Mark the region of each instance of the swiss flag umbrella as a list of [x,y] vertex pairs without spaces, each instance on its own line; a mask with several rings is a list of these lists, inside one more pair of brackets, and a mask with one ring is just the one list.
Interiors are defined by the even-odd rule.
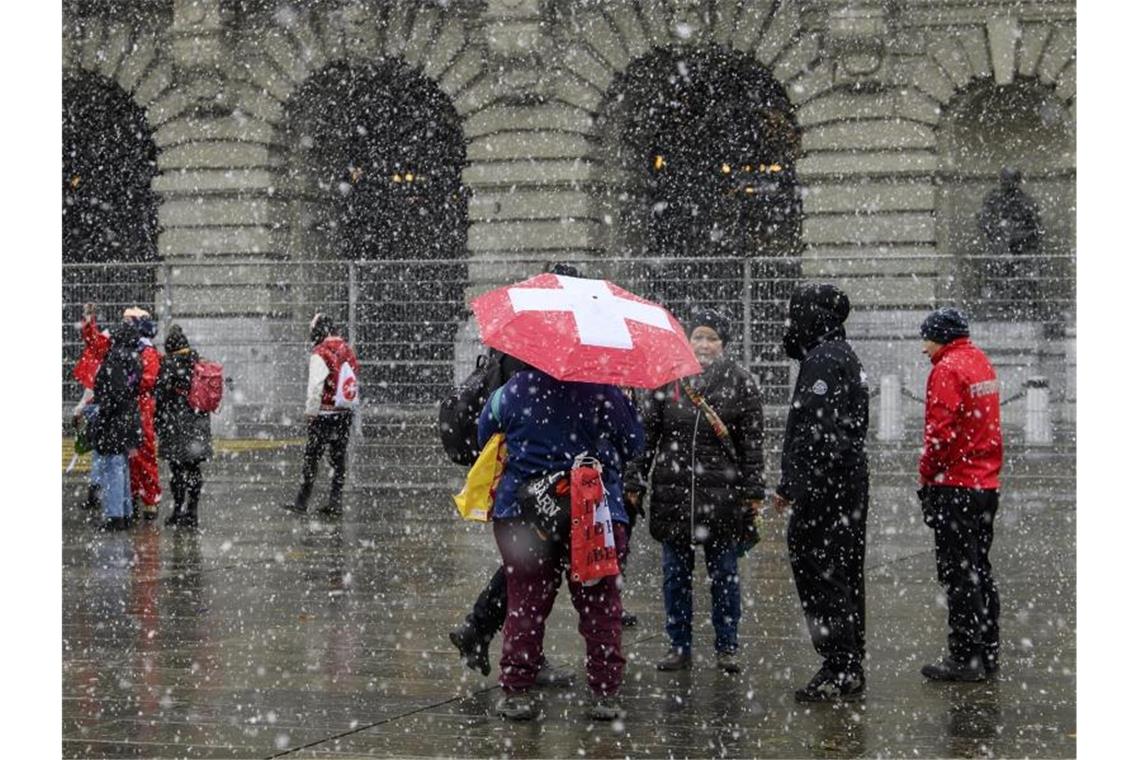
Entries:
[[652,389],[677,378],[700,373],[700,366],[691,349],[684,329],[666,309],[606,281],[545,273],[508,287],[496,289],[474,299],[472,306],[484,343],[522,360],[556,378],[569,381],[596,382]]

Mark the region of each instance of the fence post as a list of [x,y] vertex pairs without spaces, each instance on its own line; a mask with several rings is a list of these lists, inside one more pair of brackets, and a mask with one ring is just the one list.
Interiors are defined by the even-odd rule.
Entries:
[[164,328],[164,335],[168,332],[173,319],[172,274],[172,266],[166,262],[161,263],[162,273],[162,284],[163,312],[161,316],[161,320]]
[[1025,441],[1027,445],[1046,445],[1051,444],[1053,440],[1050,416],[1048,381],[1046,377],[1040,376],[1032,376],[1025,382],[1026,394]]
[[877,437],[879,441],[897,441],[903,439],[902,401],[901,384],[898,374],[888,374],[882,376],[880,383],[880,401]]
[[743,303],[743,339],[742,343],[744,366],[748,371],[752,372],[752,336],[751,331],[752,321],[751,317],[752,309],[752,261],[749,257],[743,256],[743,292],[744,296]]
[[349,262],[348,267],[348,314],[347,327],[348,333],[347,338],[350,345],[355,345],[356,337],[358,289],[358,285],[357,262]]

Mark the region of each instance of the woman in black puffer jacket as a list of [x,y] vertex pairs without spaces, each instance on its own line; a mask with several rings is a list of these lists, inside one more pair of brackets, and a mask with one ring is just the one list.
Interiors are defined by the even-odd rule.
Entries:
[[[630,466],[628,499],[636,505],[647,487],[651,467],[650,534],[663,544],[664,597],[671,651],[657,666],[662,670],[687,669],[691,662],[692,624],[692,587],[696,545],[704,546],[705,562],[712,584],[712,617],[716,635],[717,664],[724,670],[737,673],[737,630],[740,617],[740,592],[736,553],[743,531],[764,499],[763,460],[763,415],[759,388],[750,374],[722,353],[731,333],[728,321],[714,310],[696,313],[690,328],[690,342],[702,366],[702,374],[658,388],[644,406],[647,454]],[[707,414],[691,399],[685,384],[702,397],[728,430],[724,440],[716,434]]]
[[199,361],[199,356],[191,347],[181,328],[173,324],[167,334],[164,345],[165,352],[156,386],[156,432],[159,440],[158,451],[160,457],[167,460],[171,473],[171,489],[174,500],[173,511],[165,525],[197,528],[198,524],[198,503],[202,486],[201,463],[212,456],[212,443],[209,413],[195,410],[188,401],[194,365]]

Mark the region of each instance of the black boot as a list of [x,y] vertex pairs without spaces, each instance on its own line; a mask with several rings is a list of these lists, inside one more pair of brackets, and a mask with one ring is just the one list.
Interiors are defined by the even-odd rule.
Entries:
[[179,524],[182,518],[182,510],[181,505],[175,504],[172,512],[168,518],[164,521],[164,525],[168,527],[175,526]]
[[468,667],[474,670],[478,670],[485,676],[489,675],[491,668],[489,658],[489,639],[481,635],[470,624],[465,624],[449,633],[449,638],[452,644],[458,648]]
[[83,507],[88,510],[95,510],[100,508],[101,504],[101,500],[100,487],[96,484],[91,483],[88,487],[86,498]]

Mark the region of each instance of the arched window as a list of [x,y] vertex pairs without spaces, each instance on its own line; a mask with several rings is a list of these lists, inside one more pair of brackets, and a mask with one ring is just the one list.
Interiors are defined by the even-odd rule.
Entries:
[[1008,85],[997,85],[991,80],[980,80],[957,95],[947,107],[938,134],[941,162],[938,203],[939,235],[960,263],[959,292],[955,294],[978,318],[1036,322],[1057,325],[1071,320],[1074,299],[1072,266],[1067,260],[1074,250],[1075,192],[1075,131],[1071,117],[1050,88],[1035,79],[1018,78]]
[[152,262],[157,261],[157,197],[150,185],[157,171],[156,148],[144,112],[117,83],[90,72],[73,72],[64,77],[62,105],[62,216],[64,382],[80,350],[73,325],[80,319],[81,305],[89,301],[98,304],[105,318],[130,305],[153,305],[155,298],[155,274]]
[[[620,255],[651,258],[644,274],[654,295],[683,316],[700,306],[713,306],[727,313],[742,338],[733,343],[775,397],[787,381],[786,364],[780,346],[785,301],[799,270],[801,203],[795,164],[801,139],[789,98],[778,81],[757,61],[738,51],[719,46],[691,47],[656,48],[633,63],[611,83],[600,120],[609,160],[619,168],[610,204],[617,210],[617,248]],[[725,257],[735,261],[701,261]]]
[[354,292],[350,297],[347,267],[337,267],[318,277],[335,279],[319,303],[353,326],[355,341],[363,363],[362,380],[371,400],[397,402],[437,400],[451,381],[454,337],[463,309],[468,194],[460,178],[465,162],[465,141],[457,112],[435,84],[398,60],[386,60],[376,63],[333,63],[310,78],[289,101],[286,124],[293,206],[291,244],[294,258],[335,259],[352,263]]

